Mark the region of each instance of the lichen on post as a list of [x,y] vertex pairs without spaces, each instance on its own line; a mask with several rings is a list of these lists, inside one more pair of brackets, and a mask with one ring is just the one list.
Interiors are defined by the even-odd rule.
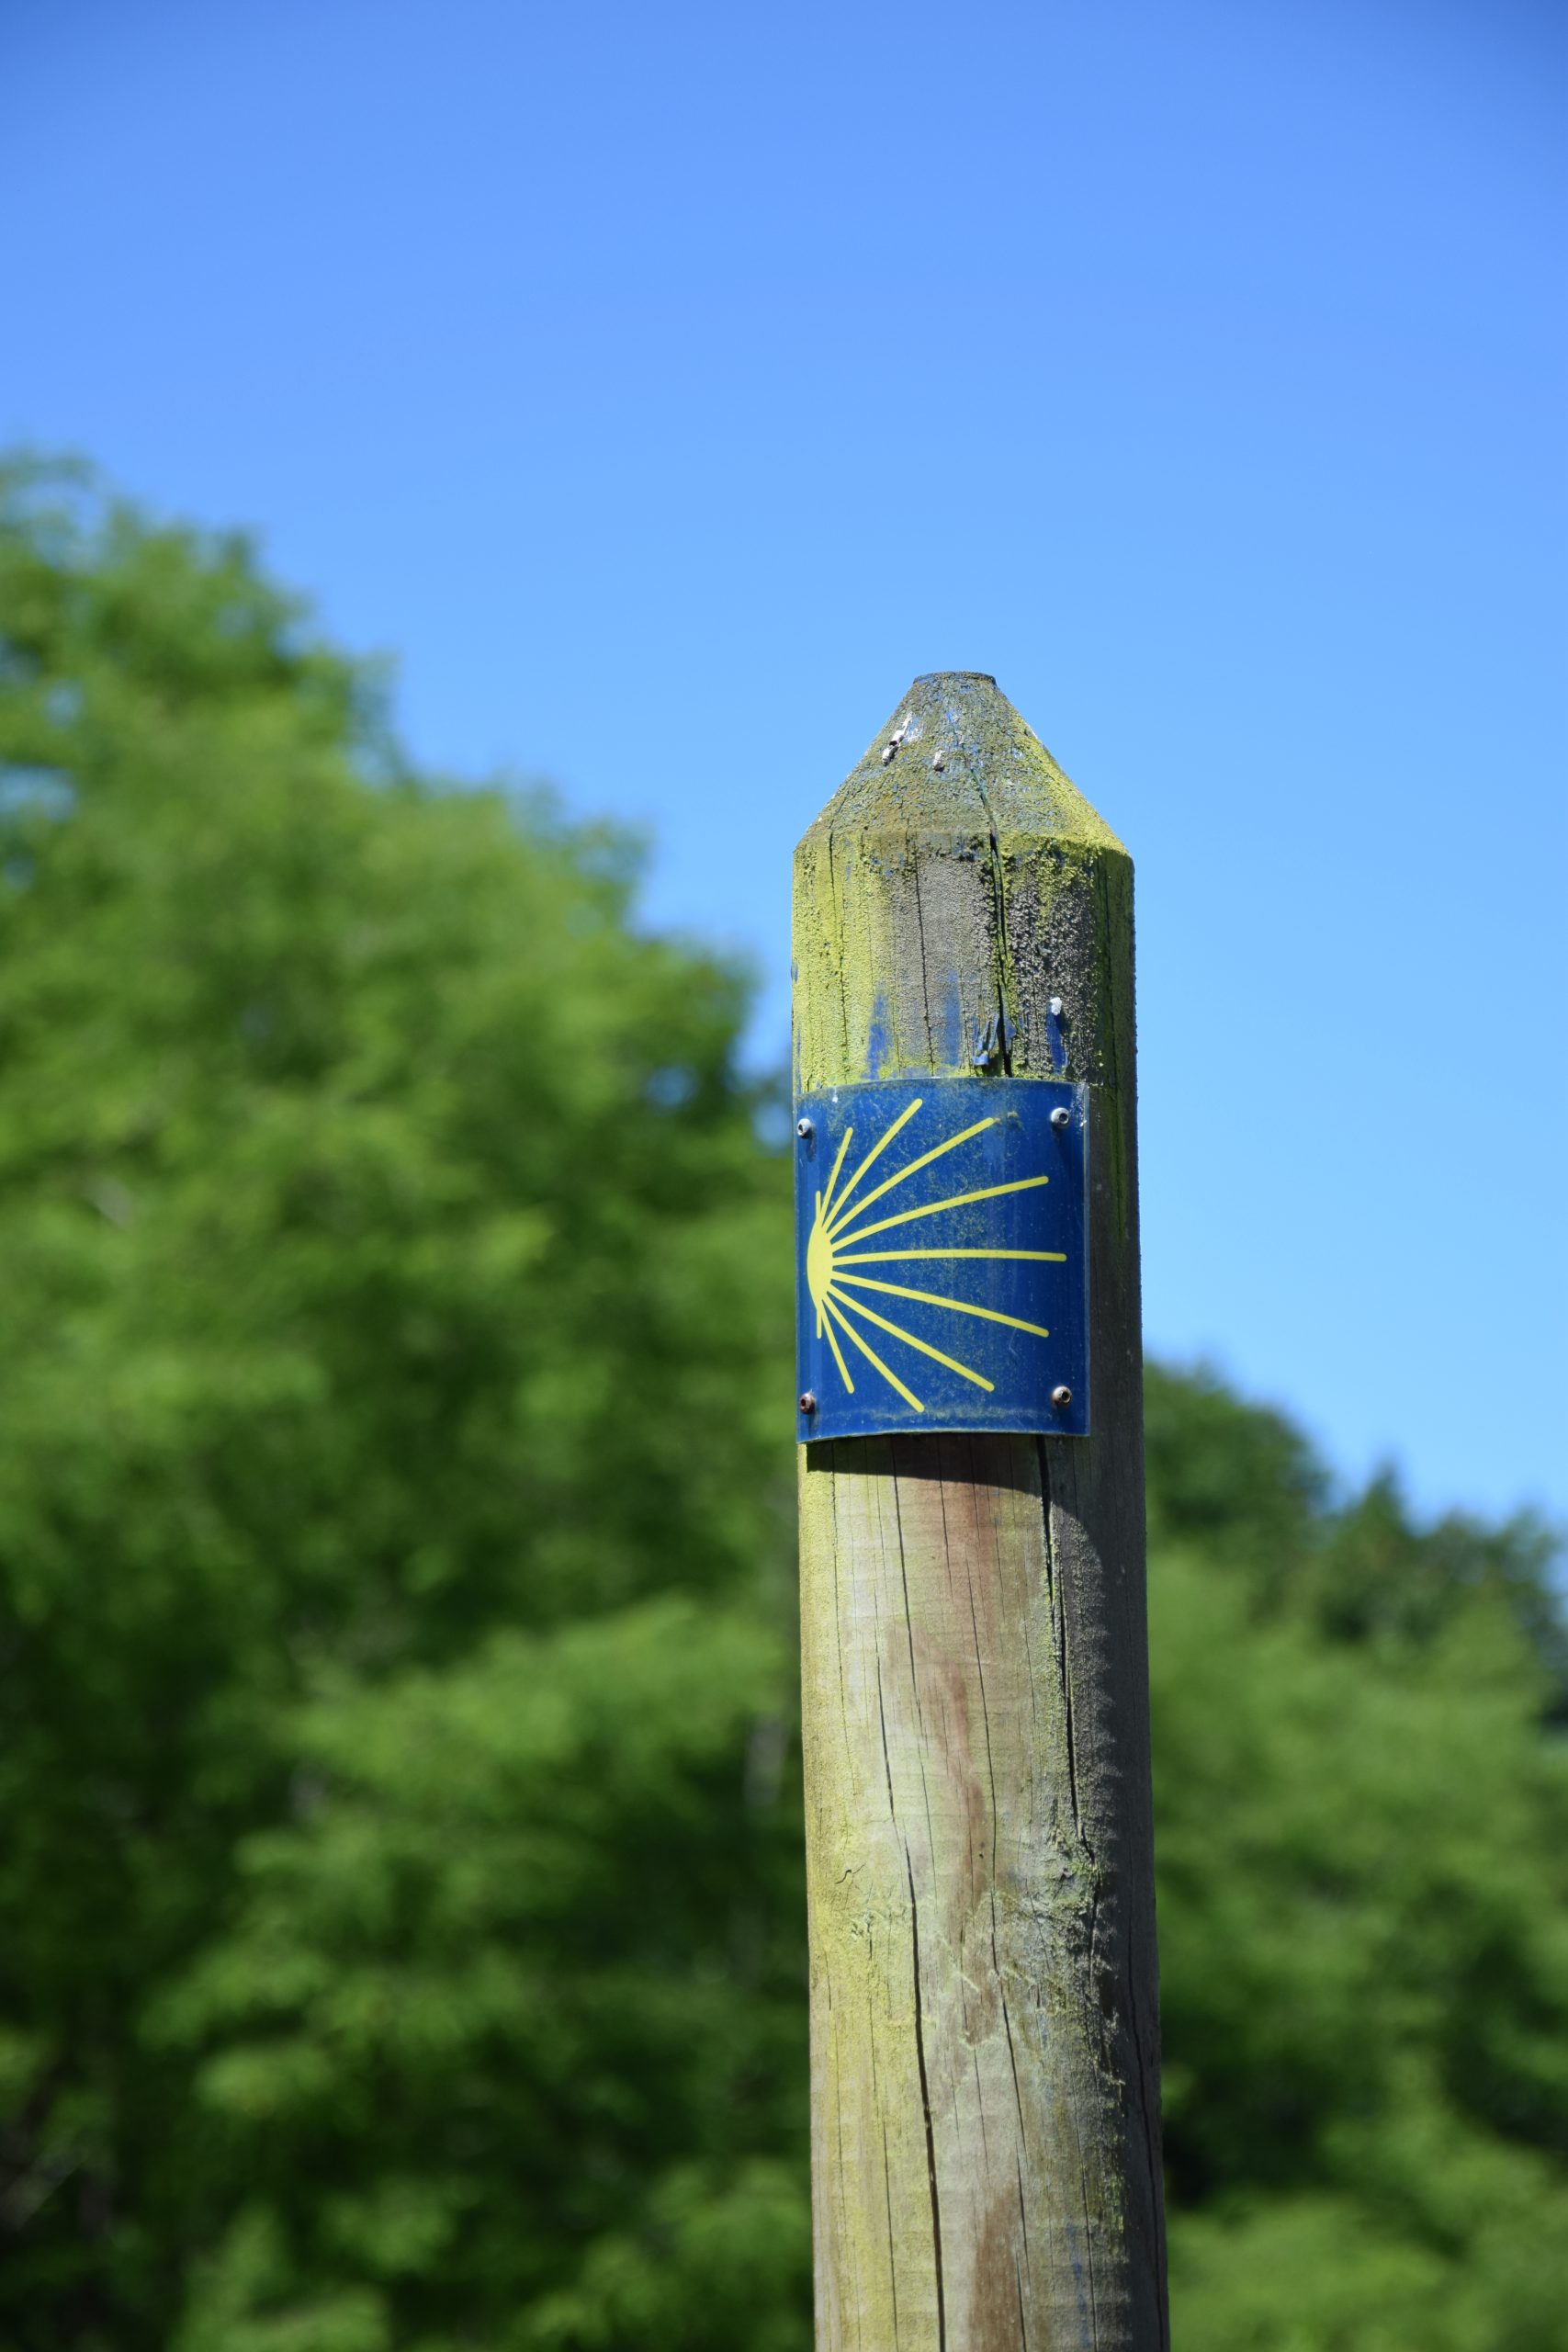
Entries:
[[1167,2344],[1147,1714],[1134,1066],[1132,882],[1128,854],[987,676],[943,673],[919,679],[797,849],[795,888],[795,1069],[796,1093],[906,1078],[1050,1079],[1088,1089],[1090,1435],[953,1430],[837,1439],[801,1446],[802,1630],[811,1953],[814,2196],[818,2352],[1154,2352]]

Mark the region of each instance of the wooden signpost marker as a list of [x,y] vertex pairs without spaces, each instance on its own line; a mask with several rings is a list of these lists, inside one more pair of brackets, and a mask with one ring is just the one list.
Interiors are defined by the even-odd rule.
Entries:
[[[815,2233],[818,2352],[1156,2352],[1166,2342],[1145,1600],[1130,859],[987,676],[945,673],[919,679],[797,850],[795,879],[795,1069],[802,1193],[801,1551],[811,1966]],[[1086,1299],[1088,1398],[1063,1375],[1063,1334]],[[835,1415],[882,1433],[821,1436]],[[1035,1384],[1023,1406],[1010,1400],[1009,1378]],[[1015,1374],[982,1341],[1016,1351]]]

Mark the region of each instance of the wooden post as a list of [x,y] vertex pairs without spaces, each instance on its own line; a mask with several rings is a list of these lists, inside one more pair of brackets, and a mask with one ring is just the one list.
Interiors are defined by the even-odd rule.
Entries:
[[922,676],[798,847],[795,880],[795,1062],[797,1096],[872,1080],[1007,1074],[1079,1080],[1088,1088],[1091,1431],[1087,1437],[960,1433],[851,1437],[800,1447],[803,1661],[811,1959],[814,2198],[818,2352],[1155,2352],[1167,2345],[1147,1700],[1134,1063],[1132,873],[1127,854],[987,675]]

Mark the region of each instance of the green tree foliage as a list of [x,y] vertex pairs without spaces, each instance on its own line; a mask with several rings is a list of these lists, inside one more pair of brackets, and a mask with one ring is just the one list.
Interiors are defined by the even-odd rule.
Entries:
[[[633,847],[529,796],[446,789],[400,763],[365,674],[314,639],[240,544],[154,528],[69,482],[16,469],[0,513],[0,2342],[24,2352],[801,2352],[808,2341],[803,1919],[792,1688],[786,1226],[782,1158],[758,1136],[771,1106],[736,1069],[744,977],[699,948],[638,930]],[[1150,1383],[1152,1592],[1175,2315],[1187,2352],[1550,2352],[1568,2308],[1568,1814],[1562,1637],[1531,1528],[1415,1527],[1388,1481],[1342,1507],[1291,1425],[1201,1376],[1156,1375]]]
[[20,481],[1,538],[0,1254],[8,1339],[0,1370],[5,2002],[10,2257],[0,2269],[0,2336],[23,2344],[351,2348],[400,2343],[728,2344],[727,2307],[755,2308],[760,2346],[790,2330],[807,2259],[797,2194],[804,2109],[797,1805],[782,1760],[788,1677],[787,1218],[733,1054],[743,979],[710,956],[636,931],[626,842],[561,825],[545,803],[446,792],[389,768],[360,678],[304,634],[244,552],[46,499]]
[[1154,1374],[1148,1385],[1152,1520],[1151,1634],[1174,2316],[1187,2343],[1209,2352],[1560,2352],[1568,2340],[1568,1750],[1562,1736],[1561,1624],[1550,1605],[1545,1540],[1528,1521],[1492,1531],[1455,1519],[1418,1533],[1386,1478],[1337,1511],[1304,1443],[1279,1416],[1244,1406],[1213,1382]]

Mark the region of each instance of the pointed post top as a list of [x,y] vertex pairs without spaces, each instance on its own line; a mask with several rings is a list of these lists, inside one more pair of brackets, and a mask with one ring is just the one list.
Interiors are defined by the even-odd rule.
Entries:
[[1000,841],[1045,837],[1115,851],[1122,845],[1084,796],[1077,790],[988,673],[950,670],[918,676],[810,831],[976,831]]
[[[1132,862],[1124,848],[987,673],[946,671],[918,676],[795,850],[795,1071],[798,1091],[904,1073],[972,1075],[989,1023],[1008,1040],[997,1064],[1006,1072],[1101,1082],[1119,1066],[1118,1024],[1131,1036],[1130,965]],[[1127,959],[1110,951],[1125,934]]]

